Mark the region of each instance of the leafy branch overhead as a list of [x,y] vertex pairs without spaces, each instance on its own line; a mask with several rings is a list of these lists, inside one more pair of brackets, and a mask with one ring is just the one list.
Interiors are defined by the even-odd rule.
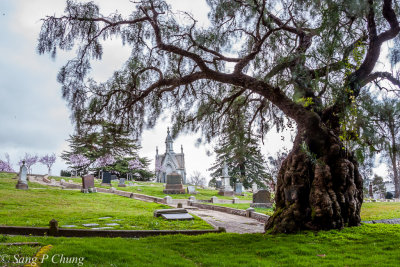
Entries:
[[[58,77],[63,86],[63,95],[73,110],[76,121],[81,122],[90,117],[99,118],[105,115],[139,133],[144,126],[153,126],[164,107],[175,106],[174,119],[176,123],[175,130],[183,128],[194,129],[201,127],[207,138],[215,135],[224,113],[238,96],[244,96],[255,117],[250,126],[273,121],[279,124],[275,114],[279,112],[274,105],[298,123],[304,123],[302,115],[308,107],[320,112],[325,108],[333,112],[340,111],[342,104],[341,89],[350,86],[355,92],[347,94],[345,100],[350,101],[350,94],[358,95],[361,87],[378,78],[386,79],[398,86],[400,81],[387,72],[372,72],[384,42],[394,38],[400,31],[399,23],[395,13],[399,3],[390,0],[364,2],[356,6],[354,1],[325,2],[313,1],[307,4],[302,1],[251,1],[221,1],[209,0],[211,27],[205,29],[197,26],[196,21],[190,14],[184,14],[191,23],[182,23],[177,20],[176,15],[164,1],[143,1],[133,4],[134,11],[127,19],[116,13],[105,17],[93,2],[83,3],[68,1],[64,15],[59,17],[46,17],[43,21],[38,47],[39,53],[51,53],[54,57],[58,48],[64,50],[77,49],[77,57],[66,64],[61,70]],[[105,83],[97,83],[89,78],[90,59],[101,59],[103,51],[101,41],[117,36],[121,38],[123,43],[132,47],[132,54],[123,68]],[[356,44],[363,41],[367,47],[361,65],[346,76],[346,60]],[[304,106],[293,101],[302,97],[313,100],[311,105]],[[368,19],[368,29],[364,28],[364,18]],[[191,122],[189,127],[181,122]],[[195,122],[205,122],[202,127]]]

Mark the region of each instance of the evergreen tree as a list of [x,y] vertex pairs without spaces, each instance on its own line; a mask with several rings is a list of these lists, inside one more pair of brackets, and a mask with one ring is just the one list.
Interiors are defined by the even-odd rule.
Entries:
[[[139,173],[142,180],[147,180],[154,175],[145,169],[150,163],[147,158],[140,158],[137,152],[140,148],[127,131],[117,125],[104,121],[98,121],[87,124],[85,128],[81,128],[77,133],[73,135],[67,140],[70,144],[70,150],[63,152],[61,157],[66,161],[68,165],[72,166],[71,156],[79,154],[85,156],[89,161],[90,169],[95,172],[99,172],[101,170],[114,171],[125,177],[129,173]],[[138,159],[144,164],[142,169],[133,171],[128,168],[128,162],[133,159]]]
[[385,192],[385,186],[383,178],[380,176],[375,174],[375,175],[372,182],[373,184],[373,193],[379,194],[381,199],[384,196]]
[[226,162],[232,185],[239,182],[242,182],[245,188],[250,188],[254,182],[260,187],[265,187],[265,184],[271,180],[271,176],[266,173],[265,168],[266,163],[260,149],[258,141],[251,132],[246,131],[246,125],[251,120],[250,116],[243,105],[245,99],[239,98],[232,103],[232,108],[229,115],[229,119],[226,120],[219,138],[219,141],[214,150],[216,155],[216,159],[213,165],[210,169],[212,171],[211,176],[214,180],[222,176],[222,167],[225,160]]
[[130,135],[129,132],[124,130],[117,125],[103,121],[98,121],[97,123],[93,123],[84,129],[81,128],[77,133],[73,135],[67,140],[70,144],[70,150],[62,153],[62,158],[69,163],[70,154],[81,154],[87,157],[92,163],[99,158],[107,155],[111,155],[114,157],[122,157],[126,156],[137,157],[137,151],[140,147],[136,143]]

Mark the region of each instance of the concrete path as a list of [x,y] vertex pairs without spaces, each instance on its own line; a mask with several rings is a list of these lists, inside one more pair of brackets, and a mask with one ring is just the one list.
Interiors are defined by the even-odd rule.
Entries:
[[396,218],[398,219],[386,219],[378,220],[364,221],[361,222],[365,223],[374,224],[378,223],[391,224],[400,224],[400,218]]
[[224,227],[226,230],[226,232],[233,233],[241,233],[239,234],[248,233],[264,233],[264,224],[254,219],[237,215],[230,214],[222,212],[194,207],[188,206],[183,206],[183,208],[187,209],[189,213],[191,213],[201,218],[207,222],[215,227]]

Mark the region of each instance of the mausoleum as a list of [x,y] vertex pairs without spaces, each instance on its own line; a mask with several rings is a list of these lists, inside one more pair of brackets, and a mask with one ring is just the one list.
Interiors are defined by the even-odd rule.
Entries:
[[155,169],[156,177],[156,182],[166,183],[166,179],[167,175],[173,172],[176,172],[182,176],[182,180],[183,184],[186,184],[186,175],[185,162],[183,150],[183,146],[181,144],[181,153],[175,153],[173,149],[173,141],[168,127],[166,140],[165,142],[166,146],[166,150],[165,154],[160,155],[158,152],[158,147],[156,147]]

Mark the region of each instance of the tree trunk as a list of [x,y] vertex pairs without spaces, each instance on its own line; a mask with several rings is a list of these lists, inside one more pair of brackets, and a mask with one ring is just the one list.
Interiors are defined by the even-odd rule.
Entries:
[[399,198],[400,195],[399,188],[398,172],[397,165],[397,158],[395,153],[394,152],[391,158],[393,171],[393,180],[395,189],[395,193],[394,197],[397,198]]
[[398,174],[397,163],[397,152],[398,154],[396,140],[396,135],[394,127],[394,123],[390,123],[389,121],[389,127],[392,141],[391,148],[391,154],[389,151],[389,155],[390,157],[392,162],[394,186],[395,188],[395,193],[394,197],[399,199],[400,195],[399,180]]
[[275,212],[270,218],[266,225],[266,230],[275,233],[292,233],[301,230],[317,230],[340,229],[346,226],[356,226],[360,224],[360,211],[363,198],[363,182],[358,170],[358,165],[354,157],[345,152],[339,138],[332,131],[327,129],[322,123],[315,123],[311,128],[300,127],[294,143],[293,149],[283,163],[278,174],[275,198],[276,207]]

